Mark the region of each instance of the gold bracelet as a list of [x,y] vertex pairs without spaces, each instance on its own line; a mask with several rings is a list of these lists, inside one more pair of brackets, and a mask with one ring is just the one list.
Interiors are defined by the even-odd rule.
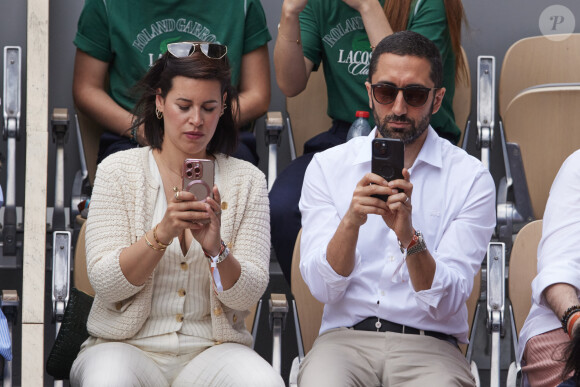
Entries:
[[174,241],[172,240],[168,243],[167,244],[160,242],[157,236],[156,232],[158,225],[159,227],[159,222],[154,228],[153,231],[153,235],[156,243],[160,246],[165,249],[166,248]]
[[298,45],[300,45],[301,41],[300,38],[296,39],[297,40],[291,39],[290,39],[284,36],[280,31],[280,24],[278,24],[278,36],[282,37],[285,40],[289,42],[294,42]]
[[149,241],[147,237],[147,233],[144,234],[144,235],[147,245],[152,249],[158,251],[165,251],[166,248],[160,248],[153,246],[153,244]]

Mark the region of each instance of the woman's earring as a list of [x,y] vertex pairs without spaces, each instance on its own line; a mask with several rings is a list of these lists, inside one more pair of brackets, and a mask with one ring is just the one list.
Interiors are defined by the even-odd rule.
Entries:
[[224,103],[222,108],[222,112],[221,112],[220,116],[223,116],[224,112],[227,107],[226,103]]
[[157,107],[155,111],[157,119],[159,119],[159,120],[163,118],[163,112],[159,111]]

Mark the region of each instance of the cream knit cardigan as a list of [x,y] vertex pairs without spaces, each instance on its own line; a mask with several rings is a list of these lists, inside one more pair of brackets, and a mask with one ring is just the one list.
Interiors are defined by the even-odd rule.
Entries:
[[[96,294],[87,325],[88,331],[92,336],[106,339],[121,340],[133,337],[143,325],[151,310],[152,293],[155,271],[143,286],[134,286],[126,279],[120,268],[119,257],[122,250],[137,241],[150,229],[157,192],[161,188],[150,173],[148,158],[150,147],[144,147],[116,153],[106,158],[100,165],[97,172],[92,195],[86,230],[87,270],[91,284]],[[212,328],[214,340],[221,342],[233,342],[250,345],[252,340],[244,321],[250,307],[256,304],[266,289],[269,277],[270,234],[269,219],[269,206],[265,178],[262,172],[249,163],[235,158],[217,154],[216,159],[220,173],[220,192],[222,200],[221,237],[228,245],[241,266],[241,275],[233,287],[218,294],[211,287],[207,290],[211,301]],[[208,264],[207,275],[211,277]]]

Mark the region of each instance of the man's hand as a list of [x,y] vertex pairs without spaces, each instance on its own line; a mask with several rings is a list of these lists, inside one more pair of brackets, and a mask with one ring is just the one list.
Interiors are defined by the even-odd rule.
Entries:
[[388,227],[394,231],[398,239],[404,247],[409,245],[413,237],[414,233],[412,222],[412,209],[411,198],[413,187],[410,181],[410,175],[407,169],[405,168],[402,170],[404,179],[399,179],[388,182],[388,186],[395,192],[389,196],[387,203],[387,212],[383,215],[383,219]]
[[397,191],[389,188],[388,183],[385,179],[378,175],[373,173],[368,173],[357,183],[350,206],[345,216],[345,220],[351,224],[359,227],[366,223],[368,214],[375,214],[383,216],[387,216],[390,212],[388,208],[387,203],[382,200],[371,196],[376,194],[383,195],[397,194]]

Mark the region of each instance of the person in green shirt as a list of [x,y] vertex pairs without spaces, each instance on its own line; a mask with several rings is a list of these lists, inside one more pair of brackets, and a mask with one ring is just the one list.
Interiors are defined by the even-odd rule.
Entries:
[[[274,54],[277,83],[284,94],[289,97],[297,95],[304,90],[311,72],[317,70],[322,63],[327,85],[328,103],[328,115],[334,120],[331,128],[306,142],[304,146],[304,155],[293,161],[278,177],[270,193],[272,238],[272,243],[282,269],[288,281],[290,277],[291,255],[297,234],[301,226],[298,205],[304,172],[314,153],[345,142],[347,133],[357,110],[368,110],[368,95],[364,84],[366,80],[373,47],[384,37],[401,30],[411,30],[425,36],[435,43],[443,58],[445,95],[440,111],[433,115],[430,123],[439,135],[456,144],[460,137],[460,131],[456,124],[452,106],[456,76],[465,74],[466,66],[460,54],[461,30],[464,13],[461,0],[284,0]],[[371,116],[370,125],[375,125]]]
[[168,43],[183,41],[203,41],[225,44],[228,48],[228,56],[232,69],[232,82],[239,92],[238,118],[237,127],[243,127],[267,112],[270,99],[269,55],[266,43],[271,40],[264,13],[260,0],[216,0],[209,2],[166,0],[126,0],[122,1],[104,0],[86,0],[78,22],[78,29],[74,42],[77,47],[74,70],[73,95],[77,109],[107,129],[101,140],[99,160],[116,151],[146,144],[142,127],[134,133],[130,130],[133,118],[132,110],[136,101],[138,91],[133,88],[158,57],[165,52]]

